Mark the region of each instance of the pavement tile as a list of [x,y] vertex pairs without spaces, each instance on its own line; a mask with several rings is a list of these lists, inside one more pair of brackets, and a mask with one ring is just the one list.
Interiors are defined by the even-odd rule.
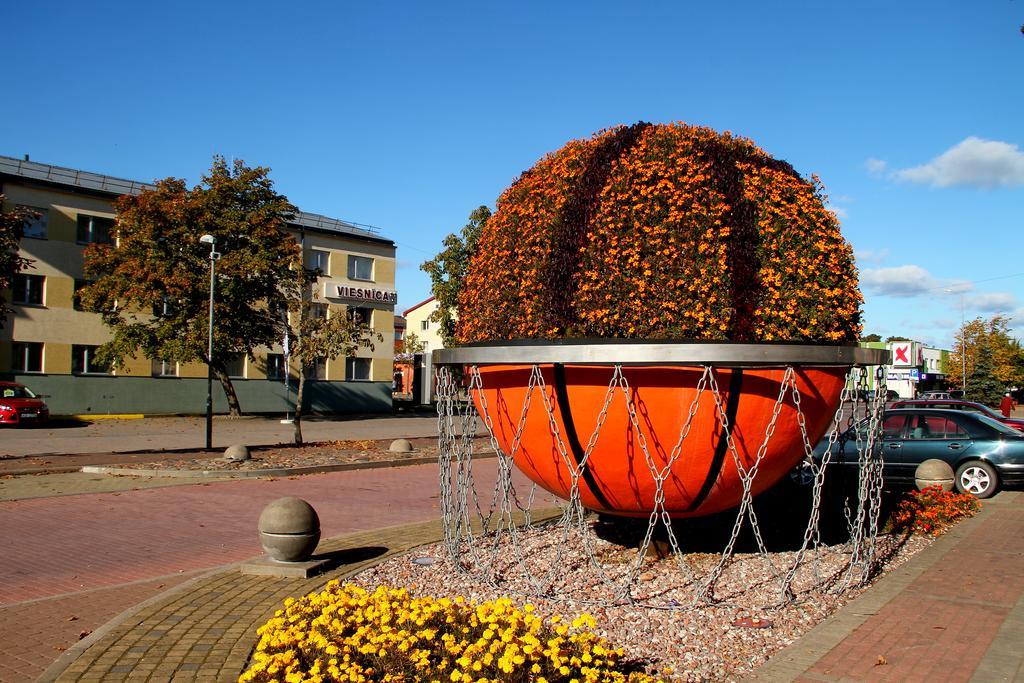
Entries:
[[[910,561],[907,566],[923,569],[910,583],[895,591],[886,588],[898,578],[890,574],[840,612],[863,610],[868,615],[861,623],[843,628],[836,619],[826,622],[780,653],[750,677],[760,680],[853,681],[923,681],[1014,680],[1021,671],[1024,656],[1019,626],[1024,623],[1024,536],[1019,532],[1024,524],[1024,494],[1011,491],[983,504],[982,514],[961,523],[930,548]],[[809,647],[810,641],[827,642],[831,638],[837,643],[825,652]],[[877,602],[879,594],[887,596],[878,608],[861,607],[869,601]],[[998,645],[1001,658],[988,655]]]
[[[0,627],[0,659],[14,651],[33,651],[35,659],[33,678],[80,639],[127,608],[198,573],[202,569],[252,557],[260,552],[254,523],[266,502],[285,495],[297,495],[310,501],[318,511],[325,537],[437,517],[436,465],[392,469],[368,470],[271,481],[255,480],[105,494],[0,502],[0,515],[4,520],[5,555],[0,561],[0,604]],[[232,576],[208,587],[218,610],[203,613],[210,628],[250,623],[265,602],[277,594],[273,578],[253,591],[239,591]],[[188,595],[178,597],[173,608],[157,614],[143,612],[137,616],[149,630],[132,625],[131,645],[178,635],[175,626],[190,618],[197,607]],[[10,638],[3,637],[5,624],[37,623],[41,639],[28,638],[31,631],[23,627]],[[22,682],[27,676],[5,672],[0,662],[0,681]],[[38,607],[40,600],[58,600],[51,608]],[[386,506],[375,505],[385,493],[393,504]],[[239,639],[245,631],[230,634]]]
[[[243,669],[254,642],[255,628],[273,614],[286,596],[303,594],[318,588],[332,578],[350,573],[368,564],[368,560],[309,579],[275,579],[267,577],[256,578],[243,575],[235,568],[199,579],[188,585],[187,592],[169,595],[143,608],[144,612],[125,619],[142,636],[156,624],[166,624],[177,613],[165,614],[169,610],[181,610],[181,600],[187,597],[193,610],[188,618],[176,620],[179,625],[169,636],[174,638],[174,642],[164,656],[163,666],[177,661],[176,676],[200,669],[200,664],[204,674],[213,674],[221,680],[235,678]],[[437,538],[440,534],[440,521],[433,521],[413,525],[411,532],[407,526],[380,530],[373,536],[374,544],[389,548],[389,554],[404,551],[419,544],[425,538]],[[224,618],[218,615],[214,621],[208,618],[225,607],[225,601],[236,600],[246,595],[253,606],[245,616],[237,615],[236,625],[223,630],[216,643],[230,643],[232,647],[220,647],[200,642],[201,637],[209,635],[209,623],[216,623]],[[114,628],[110,633],[96,640],[83,655],[84,660],[94,652],[100,656],[92,658],[90,666],[82,675],[95,673],[105,665],[105,656],[120,637]],[[330,552],[352,547],[361,547],[367,539],[367,533],[324,542],[320,552]],[[201,661],[192,661],[196,654],[205,655]],[[158,667],[155,671],[158,675],[162,669]]]

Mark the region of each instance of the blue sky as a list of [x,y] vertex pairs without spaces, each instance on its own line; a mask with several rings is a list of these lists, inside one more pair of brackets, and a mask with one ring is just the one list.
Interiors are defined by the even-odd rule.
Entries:
[[429,280],[417,266],[436,252],[444,235],[460,228],[473,207],[488,204],[522,171],[563,142],[618,123],[683,121],[743,134],[805,174],[819,174],[858,257],[865,297],[866,331],[947,344],[961,316],[1013,315],[1017,335],[1024,333],[1024,7],[1020,0],[957,2],[663,2],[371,3],[332,2],[16,3],[6,9],[5,46],[5,106],[0,109],[0,154],[141,180],[175,176],[196,182],[215,153],[270,167],[278,188],[304,210],[377,226],[398,244],[398,312],[429,296]]

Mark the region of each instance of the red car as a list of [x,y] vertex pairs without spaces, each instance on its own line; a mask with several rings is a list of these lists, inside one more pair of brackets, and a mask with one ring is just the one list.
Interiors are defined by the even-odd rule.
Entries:
[[49,417],[49,410],[45,402],[24,385],[12,382],[0,382],[0,424],[12,424],[16,425],[45,423]]
[[917,399],[899,401],[893,404],[890,408],[933,408],[955,410],[982,414],[1005,424],[1019,431],[1024,432],[1024,420],[1017,418],[1008,418],[982,404],[968,401],[953,399]]

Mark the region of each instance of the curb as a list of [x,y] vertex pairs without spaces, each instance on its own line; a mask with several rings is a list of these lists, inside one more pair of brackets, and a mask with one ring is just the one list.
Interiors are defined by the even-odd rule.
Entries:
[[[437,457],[431,456],[394,460],[369,461],[315,466],[238,471],[226,470],[188,470],[123,468],[103,466],[83,466],[79,468],[64,469],[66,471],[80,471],[84,473],[124,476],[196,479],[208,478],[225,479],[241,479],[306,475],[342,471],[403,467],[437,462]],[[472,460],[496,458],[494,453],[473,454]]]
[[433,456],[412,459],[379,461],[286,468],[271,468],[256,470],[235,471],[229,470],[189,470],[124,468],[101,466],[82,466],[79,471],[86,473],[115,475],[119,476],[191,478],[243,479],[314,474],[339,471],[409,466],[437,461]]
[[38,468],[26,468],[15,470],[10,470],[0,471],[0,478],[11,476],[39,475],[72,473],[81,471],[80,467],[40,467]]
[[54,417],[71,420],[88,422],[96,420],[109,419],[120,419],[127,420],[142,419],[146,416],[143,414],[97,414],[87,413],[83,414],[59,415]]

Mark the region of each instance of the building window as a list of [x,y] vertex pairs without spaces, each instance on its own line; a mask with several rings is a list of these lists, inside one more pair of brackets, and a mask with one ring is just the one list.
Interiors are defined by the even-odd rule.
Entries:
[[159,318],[173,316],[177,314],[179,309],[179,301],[171,298],[167,296],[163,296],[160,302],[154,303],[152,308],[153,316]]
[[429,329],[429,320],[423,320],[421,323],[421,331],[425,331]]
[[111,244],[114,221],[115,219],[85,214],[79,214],[77,218],[77,242],[83,244]]
[[44,301],[44,294],[45,276],[37,275],[15,274],[13,282],[13,290],[12,303],[28,305],[43,305]]
[[320,320],[328,318],[328,305],[323,303],[311,303],[309,310],[309,317],[314,320]]
[[351,357],[346,359],[346,379],[349,381],[365,381],[370,379],[371,363],[371,359],[365,358],[357,358]]
[[269,301],[268,308],[271,316],[276,320],[289,321],[288,308],[286,301],[278,300]]
[[314,362],[305,369],[305,375],[306,379],[321,380],[327,380],[327,363],[326,358],[316,358]]
[[371,281],[373,273],[373,258],[350,255],[348,257],[348,279]]
[[347,314],[349,318],[354,324],[371,326],[372,320],[373,309],[368,307],[353,307],[349,306],[347,310]]
[[318,269],[321,273],[325,275],[329,274],[329,262],[330,256],[329,252],[315,249],[310,252],[307,266],[311,269]]
[[44,208],[40,208],[28,206],[21,206],[20,208],[29,214],[25,219],[23,223],[23,236],[38,239],[47,239],[48,210]]
[[232,353],[227,355],[224,363],[226,372],[230,378],[245,378],[245,354],[241,353]]
[[95,355],[99,347],[94,345],[72,345],[72,374],[110,374],[110,368],[109,364],[101,363],[96,360]]
[[173,361],[154,359],[152,362],[152,376],[157,377],[178,377],[178,364]]
[[81,290],[93,283],[86,279],[75,278],[74,283],[74,291],[72,297],[73,310],[82,311],[84,310],[81,301]]
[[277,380],[281,380],[285,378],[285,366],[283,354],[268,353],[266,357],[266,373],[267,379]]
[[26,372],[38,373],[42,372],[43,343],[37,342],[14,342],[13,347],[12,370],[16,372]]

